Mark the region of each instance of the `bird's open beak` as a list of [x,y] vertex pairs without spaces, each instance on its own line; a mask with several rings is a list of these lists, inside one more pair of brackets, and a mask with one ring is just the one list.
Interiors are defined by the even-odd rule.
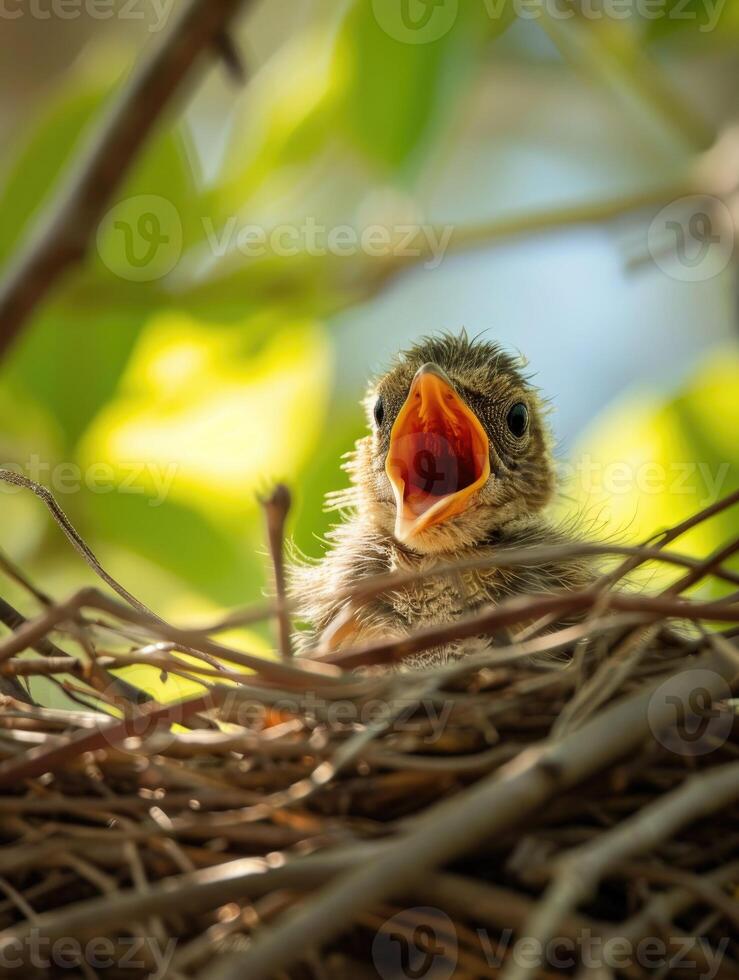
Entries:
[[401,541],[407,541],[426,529],[464,511],[475,491],[485,484],[490,474],[488,438],[478,418],[461,399],[443,370],[428,362],[415,375],[407,398],[392,428],[385,468],[395,496],[396,508],[395,537]]

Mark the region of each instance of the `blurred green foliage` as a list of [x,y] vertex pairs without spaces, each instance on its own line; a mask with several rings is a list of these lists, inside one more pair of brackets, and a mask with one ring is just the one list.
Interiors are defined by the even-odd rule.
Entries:
[[[641,542],[681,522],[739,489],[739,346],[711,353],[672,395],[666,397],[652,390],[632,390],[612,404],[584,433],[569,462],[563,509],[579,511],[600,537],[621,542]],[[673,547],[693,556],[706,556],[716,551],[737,535],[736,509],[729,509],[689,530]],[[683,572],[649,565],[641,570],[641,581],[663,587]],[[702,592],[718,596],[732,590],[726,583],[707,582],[699,587]],[[739,569],[736,554],[726,565]]]
[[[323,494],[342,485],[341,458],[365,425],[357,401],[339,393],[327,320],[335,309],[367,297],[383,269],[379,260],[298,254],[249,258],[228,247],[216,256],[204,220],[218,238],[234,219],[272,226],[288,216],[326,207],[327,221],[350,217],[374,187],[412,188],[427,158],[438,151],[487,59],[498,50],[490,45],[514,20],[512,4],[500,4],[501,17],[491,18],[484,3],[461,3],[454,26],[432,44],[404,45],[381,29],[369,2],[356,0],[294,33],[242,92],[229,92],[232,117],[227,144],[213,174],[203,177],[190,132],[179,119],[167,124],[151,141],[118,196],[116,210],[83,264],[36,314],[4,367],[0,382],[1,458],[50,486],[79,530],[121,580],[165,615],[186,618],[257,598],[265,584],[261,519],[255,495],[276,478],[294,487],[297,505],[290,525],[299,548],[316,555],[330,519],[322,511]],[[703,367],[684,389],[665,401],[650,393],[616,407],[583,440],[603,460],[702,461],[716,470],[728,462],[722,493],[739,486],[736,403],[739,369],[733,356]],[[0,198],[0,262],[5,265],[41,207],[58,188],[63,169],[120,81],[118,58],[81,59],[29,126],[23,145],[6,148]],[[0,543],[51,591],[65,591],[90,578],[35,500],[5,490],[0,507]],[[148,281],[132,274],[122,226],[138,227],[141,198],[169,201],[176,213],[183,255],[173,270]],[[605,49],[618,52],[619,69],[659,112],[665,100],[645,83],[643,42],[679,30],[700,34],[699,20],[640,22],[605,39],[602,28],[592,29],[589,65],[597,65]],[[688,514],[701,495],[651,494],[602,498],[592,489],[575,499],[590,510],[608,506],[607,522],[639,537]],[[303,205],[309,177],[325,173],[325,197]],[[735,5],[728,4],[712,42],[738,29]],[[713,547],[728,529],[724,522],[710,539],[695,535],[690,543],[697,551]],[[60,479],[60,466],[79,467],[78,481]],[[94,488],[88,478],[94,472],[110,474]]]

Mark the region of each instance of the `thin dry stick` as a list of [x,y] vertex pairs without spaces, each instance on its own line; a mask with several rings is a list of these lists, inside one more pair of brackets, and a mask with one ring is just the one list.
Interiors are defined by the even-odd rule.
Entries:
[[[569,542],[564,544],[531,546],[516,548],[500,548],[493,554],[480,558],[444,563],[418,570],[384,573],[364,578],[351,588],[337,594],[337,601],[350,600],[365,601],[402,586],[431,578],[456,575],[460,572],[496,568],[532,567],[573,557],[588,557],[626,556],[637,564],[653,561],[684,567],[705,574],[705,561],[657,547],[645,545],[620,545],[611,543]],[[710,573],[726,581],[733,583],[739,582],[739,573],[718,566],[711,568]]]
[[260,501],[264,509],[266,521],[268,542],[273,568],[276,598],[276,614],[278,633],[278,647],[284,661],[292,658],[291,623],[287,603],[287,591],[284,552],[285,523],[291,506],[291,496],[286,486],[278,484],[270,496]]
[[[28,621],[0,644],[0,664],[31,646],[59,624],[73,618],[84,608],[95,608],[126,622],[148,627],[152,632],[185,647],[191,638],[190,631],[177,628],[145,613],[134,610],[93,588],[86,588],[81,590],[69,599],[52,607],[33,620]],[[196,654],[202,652],[213,658],[221,658],[250,669],[270,680],[290,682],[307,686],[317,683],[319,679],[326,683],[341,681],[340,673],[336,668],[308,660],[302,668],[291,664],[279,663],[257,655],[247,654],[211,640],[200,638],[197,642]]]
[[[661,624],[655,624],[650,627],[634,630],[625,637],[617,648],[567,706],[558,720],[555,730],[560,733],[570,726],[579,724],[592,713],[619,688],[628,674],[638,662],[647,645],[660,628]],[[697,563],[695,567],[661,593],[663,597],[676,596],[708,575],[714,567],[719,567],[723,561],[733,556],[739,549],[739,540],[734,540],[716,549],[713,553]]]
[[53,599],[48,594],[38,587],[30,580],[19,566],[0,548],[0,568],[8,577],[36,599],[41,606],[53,604]]
[[[545,947],[556,933],[560,922],[581,902],[592,894],[609,868],[623,859],[648,851],[670,837],[683,826],[717,811],[739,798],[739,763],[731,763],[692,777],[676,790],[657,800],[593,841],[569,852],[558,861],[554,879],[522,930],[522,935]],[[531,964],[512,960],[504,971],[502,980],[529,980],[536,969]]]
[[[657,728],[667,728],[675,721],[672,705],[658,703],[650,705],[657,683],[605,710],[577,732],[553,743],[546,741],[530,749],[486,779],[451,799],[436,805],[388,845],[375,860],[344,876],[315,896],[310,904],[301,906],[255,940],[253,947],[237,958],[222,980],[237,980],[246,975],[252,980],[265,980],[298,960],[304,950],[320,945],[342,932],[359,912],[372,907],[376,902],[407,890],[421,875],[470,849],[483,838],[493,836],[511,828],[557,792],[571,788],[596,771],[604,769],[637,748]],[[736,658],[717,653],[695,660],[695,666],[707,669],[715,679],[714,697],[724,692],[727,677],[733,680],[739,671]],[[673,677],[676,697],[687,697],[691,689],[691,680],[678,672]]]
[[421,629],[406,637],[379,641],[313,658],[313,662],[337,665],[347,669],[359,666],[376,665],[400,660],[414,653],[453,641],[483,635],[491,635],[498,629],[554,613],[559,617],[586,611],[601,603],[610,612],[643,613],[646,619],[670,618],[690,620],[711,619],[728,622],[739,622],[739,605],[717,601],[701,603],[668,596],[647,596],[613,593],[604,598],[603,593],[594,587],[580,592],[563,592],[532,596],[514,597],[448,624]]
[[[704,508],[678,524],[651,535],[637,548],[660,552],[666,545],[679,538],[693,528],[709,520],[713,517],[739,504],[739,489]],[[596,586],[605,591],[623,579],[643,563],[641,556],[636,555],[629,557],[613,570],[605,574],[597,581]],[[549,614],[534,626],[537,631],[547,628],[555,619]]]
[[[701,893],[683,886],[679,886],[668,891],[657,894],[635,915],[623,925],[612,929],[613,934],[618,935],[635,945],[648,934],[655,924],[668,923],[683,913],[701,898]],[[718,889],[739,882],[739,861],[734,861],[707,874],[703,879],[707,889]]]
[[8,470],[0,470],[0,481],[29,490],[45,504],[54,520],[70,543],[86,562],[105,583],[134,608],[158,620],[159,618],[143,603],[134,596],[105,570],[95,555],[68,518],[54,497],[48,489],[16,472]]
[[[433,578],[456,575],[460,572],[486,568],[532,566],[578,556],[592,556],[625,555],[638,564],[652,560],[690,569],[696,569],[703,564],[700,560],[656,547],[638,546],[624,546],[606,543],[575,542],[566,544],[504,549],[484,558],[453,562],[419,570],[385,573],[366,577],[352,587],[337,593],[337,601],[362,602],[402,586]],[[200,635],[209,635],[268,619],[276,614],[276,603],[264,602],[234,611],[210,623],[190,630],[190,636],[193,640]],[[722,567],[711,568],[710,574],[733,584],[739,583],[739,573]],[[285,603],[288,613],[294,606],[288,598]],[[731,505],[728,497],[726,507]]]
[[128,172],[166,106],[181,89],[200,56],[217,42],[245,0],[189,0],[164,38],[139,65],[101,122],[92,140],[74,159],[64,185],[33,227],[20,254],[13,261],[0,285],[0,357],[9,348],[35,307],[44,299],[67,270],[83,259],[106,208]]
[[739,901],[729,895],[705,877],[695,873],[657,865],[626,861],[620,861],[613,869],[614,875],[624,875],[639,880],[682,887],[693,894],[697,899],[713,907],[739,928]]
[[[70,907],[40,915],[38,921],[39,934],[52,941],[63,936],[79,936],[92,929],[102,930],[154,914],[198,912],[248,896],[252,898],[285,888],[305,888],[314,887],[341,872],[372,859],[382,851],[383,846],[376,844],[360,844],[349,848],[337,848],[328,853],[298,858],[285,865],[273,866],[263,858],[243,858],[226,862],[218,866],[174,876],[152,885],[148,891],[128,890],[93,900],[78,902]],[[30,929],[23,924],[0,935],[0,956],[4,949],[18,949],[18,941],[29,934]]]
[[10,759],[0,763],[0,787],[17,784],[25,780],[54,770],[82,757],[87,752],[116,745],[133,736],[141,737],[151,733],[159,725],[184,724],[192,716],[213,708],[229,689],[211,688],[206,694],[186,701],[164,706],[155,703],[145,706],[135,717],[128,717],[120,721],[104,716],[105,720],[96,730],[78,732],[63,741],[50,747],[43,746],[31,750],[19,758]]
[[[698,525],[739,504],[739,489],[706,507],[678,524],[652,535],[644,544],[648,545],[653,543],[657,549],[661,549],[666,545],[676,540]],[[602,585],[612,584],[621,579],[641,563],[635,557],[627,560],[615,570],[604,577],[601,581]]]
[[386,704],[386,709],[378,719],[358,731],[346,742],[337,748],[330,760],[322,761],[305,777],[284,790],[279,791],[266,798],[253,812],[261,817],[269,815],[269,811],[304,803],[323,788],[369,748],[372,742],[391,727],[399,715],[437,689],[443,678],[439,675],[406,687],[402,698],[393,699],[390,692]]

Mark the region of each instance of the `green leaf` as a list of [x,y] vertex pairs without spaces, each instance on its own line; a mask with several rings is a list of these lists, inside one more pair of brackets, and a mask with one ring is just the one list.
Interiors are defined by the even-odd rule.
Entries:
[[308,30],[297,34],[276,53],[243,91],[235,105],[233,130],[218,183],[210,192],[205,212],[218,226],[246,210],[249,220],[295,191],[302,178],[302,168],[319,158],[334,134],[340,97],[345,83],[343,67],[336,55],[332,41],[323,32]]
[[513,19],[512,6],[506,2],[499,4],[501,16],[491,17],[485,3],[460,3],[450,0],[431,5],[415,0],[376,0],[372,3],[360,0],[350,12],[341,40],[348,76],[343,121],[353,141],[380,167],[388,171],[412,171],[432,138],[448,120],[459,94],[472,77],[490,37],[504,30]]
[[[112,206],[115,221],[103,222],[101,235],[92,244],[83,268],[74,269],[26,327],[5,368],[10,381],[29,394],[54,417],[63,432],[66,449],[72,448],[88,423],[111,396],[147,314],[163,300],[161,279],[131,275],[124,224],[135,230],[153,208],[173,215],[178,228],[176,261],[186,244],[202,236],[197,189],[177,132],[165,131],[146,148]],[[110,91],[109,84],[87,85],[82,92],[76,79],[39,121],[10,171],[0,198],[0,261],[16,248],[43,205],[64,182],[63,171],[100,113]]]
[[[256,492],[272,479],[294,479],[319,439],[325,415],[331,353],[322,326],[312,321],[283,320],[279,312],[268,312],[233,326],[198,321],[176,310],[153,318],[142,336],[115,398],[99,413],[86,434],[79,452],[86,463],[104,462],[127,473],[132,461],[144,463],[140,475],[150,493],[160,495],[161,477],[170,480],[167,493],[180,502],[209,514],[231,527],[239,525],[246,510],[252,507]],[[252,330],[264,338],[267,324],[273,328],[257,351],[253,349]]]
[[42,311],[22,336],[5,369],[6,377],[32,397],[52,415],[63,433],[63,447],[70,451],[89,423],[112,394],[144,321],[142,315],[114,307],[92,311],[66,309],[63,304],[55,304]]
[[[168,497],[160,506],[151,506],[151,500],[146,494],[119,487],[116,492],[89,495],[86,500],[86,525],[95,536],[106,542],[106,546],[117,544],[135,552],[181,579],[204,596],[222,605],[229,606],[255,599],[264,581],[264,568],[253,548],[218,529],[204,516]],[[136,591],[135,583],[129,584],[132,591]]]
[[[739,424],[739,409],[735,394],[739,381],[739,349],[731,346],[710,356],[672,397],[665,399],[650,391],[631,392],[608,408],[583,437],[574,457],[574,474],[567,489],[578,505],[578,511],[593,520],[598,535],[603,539],[639,541],[680,522],[739,488],[739,448],[735,437]],[[694,557],[704,557],[735,536],[739,515],[736,507],[694,527],[676,542],[675,549]],[[654,587],[675,578],[677,573],[660,566]],[[724,585],[716,586],[713,594],[721,594]],[[739,559],[734,555],[733,566],[739,568]],[[644,569],[654,576],[655,568]]]
[[60,173],[71,157],[81,133],[95,115],[110,88],[101,86],[66,93],[56,99],[32,129],[30,137],[12,162],[0,194],[0,263],[5,262],[20,239],[30,220],[51,197]]

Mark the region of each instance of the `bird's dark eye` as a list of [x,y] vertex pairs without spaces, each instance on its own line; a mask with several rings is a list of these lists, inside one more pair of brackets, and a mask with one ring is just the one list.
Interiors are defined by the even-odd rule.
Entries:
[[382,398],[378,397],[375,403],[373,412],[376,425],[379,427],[382,425],[384,418],[384,406]]
[[507,416],[507,422],[510,432],[517,438],[521,438],[525,433],[528,427],[529,416],[527,406],[523,403],[516,403],[510,409]]

